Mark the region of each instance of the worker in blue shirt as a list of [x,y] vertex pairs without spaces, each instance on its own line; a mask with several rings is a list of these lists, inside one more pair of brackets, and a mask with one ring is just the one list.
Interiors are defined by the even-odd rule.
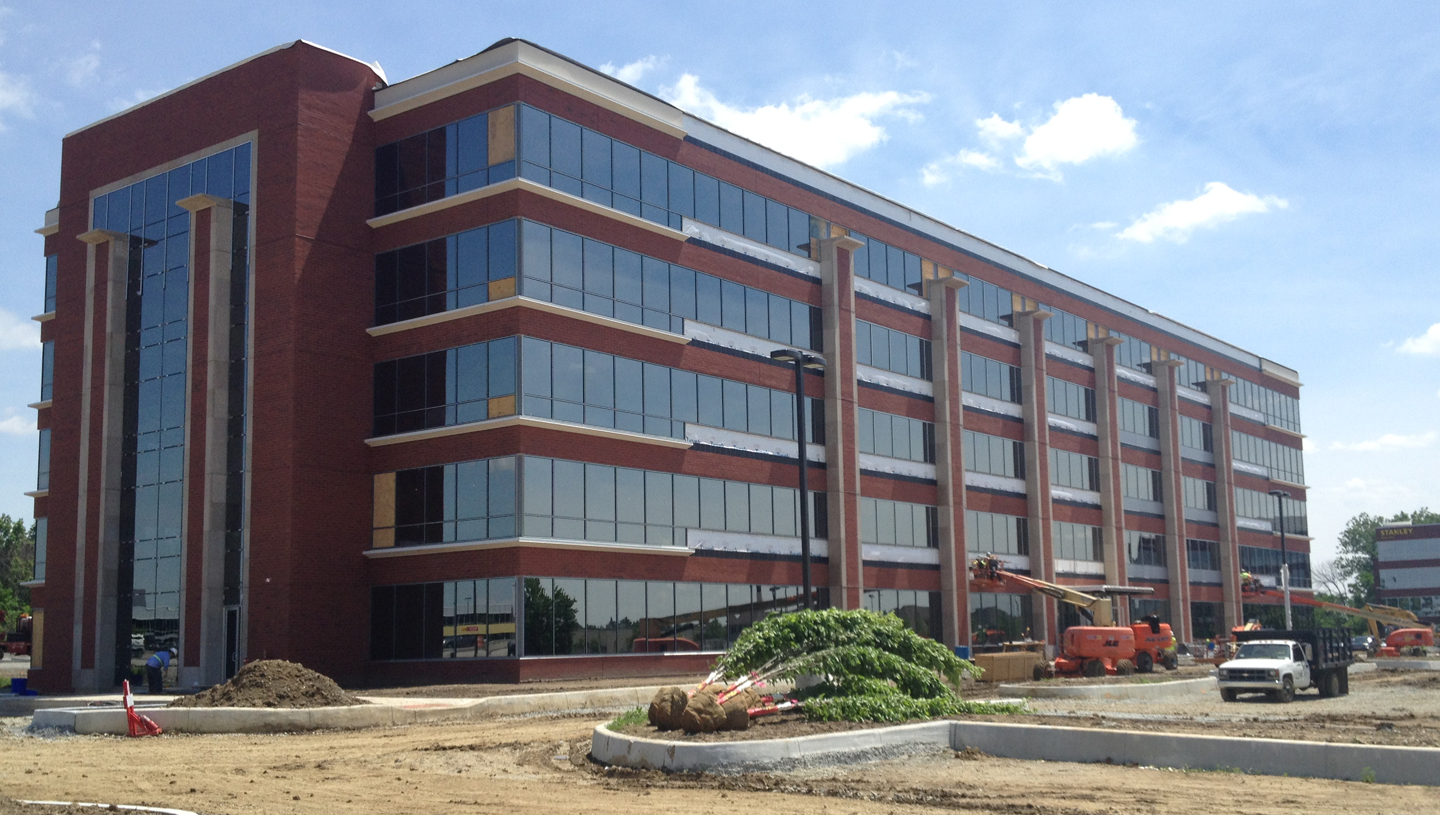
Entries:
[[164,672],[170,665],[172,660],[179,654],[174,647],[158,651],[149,657],[146,663],[146,671],[148,683],[148,691],[152,694],[159,694],[163,692],[163,682]]

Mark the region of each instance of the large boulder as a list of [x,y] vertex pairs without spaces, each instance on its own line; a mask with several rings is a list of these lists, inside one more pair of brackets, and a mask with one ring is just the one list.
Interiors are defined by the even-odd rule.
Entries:
[[673,730],[681,728],[683,714],[688,706],[689,698],[685,690],[678,687],[666,687],[657,692],[649,705],[648,716],[650,724],[661,730]]

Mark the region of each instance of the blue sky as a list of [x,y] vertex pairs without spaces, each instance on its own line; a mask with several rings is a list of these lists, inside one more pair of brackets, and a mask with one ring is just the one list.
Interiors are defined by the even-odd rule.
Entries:
[[0,5],[0,512],[29,517],[35,458],[34,411],[40,368],[38,331],[28,318],[42,309],[42,241],[33,232],[57,197],[63,134],[273,45],[302,38],[383,66],[392,82],[423,73],[508,36],[523,37],[624,78],[707,118],[1021,254],[1301,372],[1311,528],[1319,561],[1349,516],[1440,505],[1440,292],[1433,260],[1440,248],[1440,5],[1388,3],[1217,3],[1191,10],[1174,4],[831,3],[821,7],[742,2],[720,4],[407,2],[309,6],[304,3],[53,2]]

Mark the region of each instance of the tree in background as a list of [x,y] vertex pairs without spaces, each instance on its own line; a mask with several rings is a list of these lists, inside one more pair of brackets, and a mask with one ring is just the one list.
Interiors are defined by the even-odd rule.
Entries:
[[1379,602],[1375,572],[1378,553],[1376,538],[1378,528],[1384,523],[1404,523],[1425,524],[1440,523],[1440,514],[1424,507],[1412,513],[1401,512],[1389,518],[1362,513],[1350,519],[1338,539],[1338,553],[1333,563],[1334,573],[1330,580],[1339,583],[1344,592],[1337,600],[1349,606],[1362,606],[1368,602]]
[[27,527],[23,520],[0,514],[0,609],[5,612],[6,626],[13,627],[21,614],[30,612],[30,590],[19,584],[32,579],[34,570],[35,542],[35,527],[31,525]]

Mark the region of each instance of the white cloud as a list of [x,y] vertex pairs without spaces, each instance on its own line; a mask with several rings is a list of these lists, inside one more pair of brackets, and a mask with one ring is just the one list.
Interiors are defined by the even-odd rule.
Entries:
[[1434,431],[1408,436],[1393,434],[1385,434],[1375,439],[1351,443],[1333,442],[1329,449],[1362,452],[1418,449],[1428,447],[1440,438],[1440,433]]
[[122,111],[142,103],[161,94],[164,90],[155,90],[137,89],[130,97],[115,97],[108,103],[108,107],[115,112]]
[[19,317],[8,310],[0,309],[0,351],[17,350],[37,350],[41,347],[39,326],[31,320]]
[[1148,244],[1158,239],[1164,239],[1183,244],[1197,228],[1212,228],[1247,214],[1258,214],[1288,207],[1288,201],[1277,197],[1238,192],[1222,182],[1211,182],[1205,185],[1204,192],[1195,198],[1166,203],[1144,215],[1118,234],[1119,238]]
[[875,121],[883,117],[894,116],[917,122],[919,116],[910,106],[928,102],[930,98],[926,93],[866,92],[830,99],[815,99],[805,94],[795,100],[748,109],[731,106],[721,101],[710,91],[701,86],[698,77],[686,73],[671,87],[662,89],[662,95],[674,104],[736,133],[797,159],[821,167],[833,167],[885,140],[888,133]]
[[1398,350],[1403,353],[1427,355],[1440,355],[1440,323],[1431,325],[1425,333],[1417,337],[1407,338],[1399,345]]
[[975,121],[980,139],[996,149],[1004,142],[1024,135],[1024,127],[1018,122],[1010,122],[993,113],[990,117]]
[[27,118],[33,117],[33,104],[36,98],[30,86],[28,77],[0,71],[0,133],[6,129],[4,119],[11,115]]
[[99,52],[101,47],[99,40],[91,42],[91,51],[70,60],[65,64],[64,69],[67,81],[73,86],[82,87],[97,77],[100,64]]
[[929,187],[950,179],[944,168],[974,167],[988,171],[1000,170],[1001,162],[992,154],[1012,153],[1016,166],[1034,175],[1059,181],[1062,177],[1059,168],[1067,164],[1079,164],[1102,156],[1123,154],[1138,144],[1135,120],[1126,118],[1118,103],[1111,97],[1090,93],[1055,103],[1054,112],[1048,120],[1030,129],[1020,121],[1010,121],[995,113],[974,122],[979,140],[990,152],[966,150],[931,163],[922,169],[922,181]]
[[922,183],[926,186],[936,186],[951,179],[951,170],[963,167],[971,167],[987,171],[994,171],[999,169],[1001,165],[998,159],[987,153],[966,149],[954,155],[930,163],[922,169]]
[[613,63],[608,62],[600,66],[601,71],[614,77],[623,82],[634,85],[647,73],[662,65],[665,60],[655,55],[650,55],[617,68]]
[[37,432],[37,425],[33,419],[27,419],[20,416],[11,416],[0,420],[0,433],[15,435],[28,435]]
[[1058,167],[1065,164],[1079,164],[1101,156],[1123,154],[1138,144],[1135,120],[1126,118],[1119,104],[1111,97],[1090,93],[1055,104],[1055,113],[1048,121],[1034,129],[1025,139],[1022,152],[1015,160],[1019,167],[1059,179]]

